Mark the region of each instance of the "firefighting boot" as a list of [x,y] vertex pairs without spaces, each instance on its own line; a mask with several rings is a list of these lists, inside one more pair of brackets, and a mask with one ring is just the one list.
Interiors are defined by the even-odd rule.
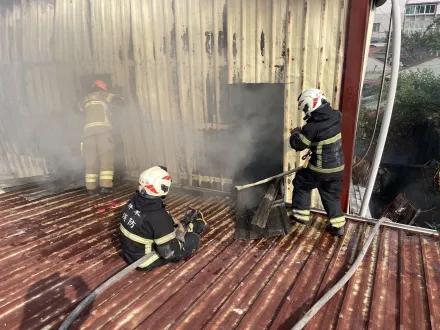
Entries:
[[306,210],[292,209],[291,213],[290,220],[293,220],[303,225],[307,225],[309,224],[311,219],[311,215],[310,210]]
[[326,228],[327,232],[331,234],[333,236],[341,237],[342,236],[345,234],[345,225],[341,227],[335,227],[333,226],[329,223]]
[[113,189],[111,188],[105,187],[101,187],[100,192],[101,195],[104,195],[112,193]]

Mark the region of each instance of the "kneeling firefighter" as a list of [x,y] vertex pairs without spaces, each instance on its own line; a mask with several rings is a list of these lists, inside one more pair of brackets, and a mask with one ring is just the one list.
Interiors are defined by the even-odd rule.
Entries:
[[168,193],[171,185],[171,179],[165,167],[155,166],[145,171],[140,175],[137,192],[122,210],[122,216],[120,224],[122,253],[125,259],[131,264],[150,252],[156,251],[146,262],[140,265],[138,269],[149,270],[164,265],[170,262],[177,262],[192,255],[195,250],[199,248],[200,242],[200,235],[208,226],[200,212],[195,211],[194,217],[183,225],[178,221],[173,219],[166,210],[162,200]]
[[112,126],[110,119],[112,114],[110,110],[111,105],[123,106],[123,98],[114,94],[109,92],[107,84],[101,80],[96,80],[92,87],[92,92],[84,98],[84,103],[81,109],[85,114],[84,138],[82,147],[85,164],[85,176],[86,188],[89,194],[93,195],[97,194],[98,184],[98,177],[101,189],[100,193],[105,194],[110,192],[113,186],[114,166],[114,152],[115,147],[113,139]]
[[341,131],[342,113],[332,108],[321,91],[316,89],[310,89],[301,93],[298,99],[299,110],[304,112],[306,124],[303,128],[296,128],[291,131],[290,144],[293,149],[300,151],[307,149],[311,150],[311,156],[306,166],[297,173],[293,182],[294,188],[292,206],[293,216],[296,221],[302,224],[307,224],[311,216],[310,210],[311,190],[318,188],[323,205],[330,220],[327,229],[332,235],[339,236],[344,235],[345,219],[341,208],[340,199],[344,169],[344,155],[342,150]]

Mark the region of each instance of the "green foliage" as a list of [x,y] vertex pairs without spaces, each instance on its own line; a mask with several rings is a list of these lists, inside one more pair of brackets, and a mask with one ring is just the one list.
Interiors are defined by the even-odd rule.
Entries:
[[[440,118],[440,77],[438,77],[430,70],[417,71],[419,72],[400,73],[397,89],[392,119],[388,135],[388,141],[396,145],[402,145],[401,142],[413,134],[413,130],[429,118]],[[430,26],[423,32],[416,32],[403,34],[402,38],[401,61],[407,65],[412,65],[421,63],[440,53],[440,31],[438,27],[440,24],[440,18],[436,18]],[[359,114],[358,129],[357,138],[367,140],[371,139],[374,127],[375,119],[375,113],[370,110],[361,107]],[[365,85],[363,91],[363,96],[379,95],[380,85]],[[385,82],[384,91],[382,97],[382,101],[387,100],[388,82]],[[382,115],[380,115],[376,134],[376,138],[381,125]]]
[[423,116],[429,115],[439,112],[439,105],[438,103],[439,99],[440,77],[435,75],[432,70],[426,68],[425,70],[401,74],[400,74],[397,87],[396,96],[396,107],[401,111],[408,111],[415,115],[416,118],[423,114]]
[[401,60],[404,64],[409,65],[417,64],[437,55],[440,51],[440,30],[437,28],[440,23],[440,18],[436,18],[431,25],[429,25],[425,31],[421,32],[406,33],[402,34],[401,53]]
[[374,95],[378,95],[380,90],[380,84],[365,84],[363,87],[362,92],[362,96],[365,97]]
[[366,140],[370,139],[373,133],[375,118],[374,119],[374,114],[371,110],[361,106],[359,110],[359,114],[357,128],[356,138],[362,140]]
[[[440,83],[440,77],[434,75],[431,69],[420,71],[400,74],[397,87],[393,113],[387,140],[395,145],[399,145],[403,141],[413,134],[414,129],[429,118],[436,118],[440,117]],[[365,108],[361,108],[359,113],[358,130],[357,138],[362,139],[371,139],[374,127],[375,119],[375,113]],[[388,82],[384,87],[384,92],[382,100],[387,100]],[[381,123],[382,115],[380,115],[376,137]]]

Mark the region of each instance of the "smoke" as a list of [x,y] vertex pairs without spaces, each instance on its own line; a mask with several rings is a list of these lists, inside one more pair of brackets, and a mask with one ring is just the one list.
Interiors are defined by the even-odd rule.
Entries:
[[[1,146],[5,149],[14,177],[29,177],[44,174],[54,174],[59,178],[85,173],[80,147],[83,136],[83,114],[78,112],[77,104],[84,95],[84,90],[81,75],[93,72],[106,73],[111,82],[123,85],[123,95],[130,103],[122,116],[113,116],[112,123],[120,127],[124,136],[124,146],[129,147],[124,163],[130,175],[138,174],[149,166],[160,164],[184,173],[220,178],[232,178],[236,185],[258,180],[282,172],[283,153],[284,84],[227,84],[227,70],[225,65],[214,78],[205,71],[202,78],[203,65],[194,64],[191,70],[180,70],[181,63],[175,65],[179,60],[170,48],[176,47],[180,36],[174,27],[162,39],[143,44],[144,39],[131,32],[148,23],[132,22],[100,30],[101,18],[94,17],[97,21],[92,24],[87,20],[79,22],[85,24],[81,33],[68,33],[73,27],[64,10],[47,11],[41,21],[50,19],[54,26],[47,24],[49,30],[42,27],[35,42],[27,40],[31,34],[24,34],[18,27],[29,25],[33,16],[31,10],[23,11],[20,23],[8,27],[8,32],[14,39],[6,40],[11,50],[7,53],[0,49],[0,61],[5,54],[6,65],[0,68],[0,128]],[[155,62],[142,63],[131,53],[139,51],[142,57],[152,49]],[[9,9],[19,10],[20,2],[10,0],[4,15],[12,15]],[[199,127],[202,122],[215,125],[219,122],[228,129],[208,129]],[[103,62],[89,62],[88,53],[94,51]],[[94,41],[103,41],[100,45],[82,41],[90,31]],[[186,87],[195,85],[196,90],[183,94],[180,80]],[[187,118],[180,117],[180,103],[186,103]],[[159,56],[171,56],[173,64],[158,60]],[[167,96],[165,91],[169,91],[174,102],[158,100]],[[204,119],[187,114],[204,111]],[[199,35],[193,34],[193,40],[206,37],[205,30]],[[210,52],[202,47],[200,56],[210,56]],[[76,12],[68,13],[69,17],[85,17]],[[52,1],[39,1],[52,9]],[[201,95],[198,106],[191,101]],[[65,7],[74,12],[78,6]],[[216,100],[218,87],[220,91],[220,100]],[[34,43],[42,49],[32,49]],[[196,121],[191,126],[184,121]],[[127,65],[127,55],[131,63],[136,65]],[[220,104],[219,119],[216,106]],[[117,152],[122,153],[121,146],[117,147]],[[207,105],[208,109],[195,108]],[[169,74],[167,80],[160,76]],[[191,53],[191,47],[183,51]],[[161,109],[153,109],[160,104]]]
[[[190,114],[184,119],[179,115],[178,108],[171,111],[172,119],[167,119],[166,109],[155,109],[146,104],[139,104],[140,108],[149,109],[145,113],[145,120],[141,125],[140,139],[146,142],[143,146],[147,160],[145,168],[139,168],[140,172],[156,164],[165,165],[171,170],[175,164],[180,172],[214,178],[223,178],[232,179],[235,186],[259,180],[282,172],[283,166],[284,91],[284,84],[238,84],[226,86],[229,90],[223,94],[220,102],[221,128],[208,127],[215,119],[213,114],[205,114],[204,123],[192,122],[193,118]],[[211,184],[202,180],[201,184],[205,187],[220,189],[220,185]],[[193,181],[194,185],[198,186],[198,180],[196,176]],[[160,112],[162,118],[158,118]]]
[[210,150],[208,154],[214,163],[218,162],[224,170],[224,175],[233,179],[235,184],[242,184],[262,179],[281,172],[283,163],[284,91],[284,84],[242,84],[235,85],[236,91],[230,94],[232,97],[229,117],[230,129],[226,131],[210,144]]
[[[56,174],[60,179],[69,181],[71,177],[76,175],[82,168],[81,150],[80,145],[82,137],[82,117],[72,109],[42,109],[31,103],[25,108],[21,108],[17,105],[15,109],[2,106],[1,112],[1,126],[2,146],[8,158],[10,169],[15,178],[24,177],[32,177],[40,175],[51,175]],[[25,99],[27,95],[13,95],[18,98]]]
[[[281,172],[283,159],[283,130],[284,84],[236,84],[226,97],[230,98],[226,106],[224,101],[221,111],[223,122],[229,126],[226,130],[204,130],[200,131],[185,129],[181,118],[175,118],[171,121],[152,117],[152,111],[146,111],[145,123],[140,125],[142,132],[127,131],[136,119],[131,116],[133,109],[124,108],[125,113],[112,116],[112,121],[116,130],[126,129],[127,144],[134,140],[136,144],[141,144],[149,166],[157,164],[170,166],[166,150],[176,150],[176,164],[183,173],[188,170],[185,163],[186,151],[193,151],[192,157],[189,161],[193,172],[208,176],[230,178],[237,184],[253,182]],[[70,99],[70,107],[40,109],[42,102],[28,105],[27,111],[15,111],[3,108],[1,112],[2,120],[2,136],[8,138],[5,142],[15,146],[13,151],[28,158],[34,162],[33,166],[38,168],[37,158],[44,158],[43,167],[46,173],[25,173],[28,174],[51,174],[60,180],[70,180],[74,177],[83,177],[84,165],[80,147],[83,137],[83,113],[78,112],[77,103],[81,98],[76,91],[72,91]],[[137,159],[122,161],[130,163],[145,163],[141,154]],[[154,139],[149,137],[150,131],[154,131]],[[136,111],[145,106],[141,104],[136,107]],[[117,149],[123,148],[119,143]],[[123,150],[116,150],[121,154]],[[139,166],[140,171],[145,169]]]

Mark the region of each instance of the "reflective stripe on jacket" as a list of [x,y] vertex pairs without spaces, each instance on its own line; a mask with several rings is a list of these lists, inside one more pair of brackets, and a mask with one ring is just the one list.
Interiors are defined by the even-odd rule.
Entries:
[[344,155],[342,150],[341,127],[342,116],[340,112],[331,108],[330,104],[326,103],[320,108],[312,112],[311,117],[300,131],[294,131],[290,139],[290,146],[297,151],[301,151],[309,148],[312,152],[307,168],[315,172],[325,174],[342,172],[344,169]]
[[112,125],[110,119],[111,114],[109,108],[109,104],[114,96],[114,94],[104,91],[98,91],[90,94],[84,99],[84,105],[83,107],[85,115],[85,121],[84,132],[86,137],[95,134],[103,133],[112,129]]
[[144,268],[150,265],[159,258],[170,259],[181,250],[182,247],[176,237],[173,220],[163,206],[161,198],[149,199],[143,197],[137,193],[127,204],[123,209],[120,225],[120,233],[122,252],[129,262],[133,262],[153,251],[157,251],[152,257],[139,267]]

